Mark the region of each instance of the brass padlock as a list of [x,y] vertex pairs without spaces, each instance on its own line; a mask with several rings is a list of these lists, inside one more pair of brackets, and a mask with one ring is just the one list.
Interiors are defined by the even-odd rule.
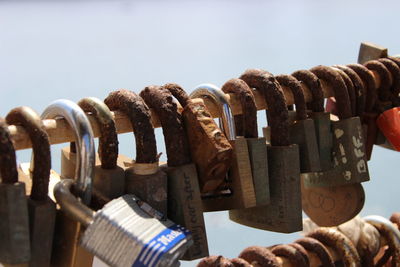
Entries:
[[172,94],[165,88],[157,86],[150,86],[142,90],[140,95],[146,103],[158,116],[162,126],[167,156],[167,166],[163,166],[168,176],[168,218],[175,222],[180,224],[192,232],[194,244],[188,250],[182,259],[187,260],[191,260],[203,257],[208,255],[208,248],[206,232],[204,222],[202,206],[196,167],[191,161],[190,150],[186,133],[183,126],[182,115],[178,112],[177,105],[173,100]]
[[315,126],[313,120],[307,118],[306,103],[301,83],[294,77],[290,75],[277,75],[276,79],[282,87],[283,86],[288,87],[294,95],[294,100],[296,107],[296,111],[289,111],[289,113],[294,112],[296,116],[293,120],[290,121],[290,143],[298,145],[300,154],[300,169],[301,173],[308,172],[313,172],[321,170]]
[[27,205],[27,200],[25,194],[25,184],[18,181],[18,176],[15,152],[8,128],[8,126],[2,118],[0,118],[0,172],[1,176],[0,191],[0,235],[1,239],[0,246],[0,262],[4,264],[21,264],[28,263],[30,259],[30,250],[29,219]]
[[[96,120],[100,131],[98,154],[100,161],[96,160],[93,181],[93,190],[104,196],[106,198],[113,199],[125,194],[125,174],[124,169],[117,165],[118,153],[118,135],[116,131],[115,121],[114,120],[110,110],[100,99],[92,97],[87,97],[79,101],[78,104],[82,109],[84,111],[92,114]],[[65,176],[72,177],[71,175],[67,175]]]
[[[45,109],[41,116],[42,119],[54,119],[58,117],[63,117],[68,123],[74,132],[76,149],[76,168],[74,174],[70,178],[76,177],[76,194],[83,203],[87,205],[91,202],[91,190],[92,186],[91,181],[94,174],[95,158],[95,149],[92,129],[89,121],[84,112],[78,105],[71,101],[70,100],[56,100]],[[78,241],[81,233],[82,228],[81,224],[71,219],[61,210],[57,210],[55,231],[56,235],[53,241],[53,250],[51,260],[51,266],[65,266],[69,267],[76,266],[91,266],[93,261],[93,255],[78,245]],[[65,170],[65,166],[60,167]],[[64,160],[62,164],[67,163]]]
[[270,186],[271,202],[269,205],[261,206],[240,210],[230,210],[229,215],[230,219],[238,223],[252,227],[266,230],[286,233],[298,231],[302,229],[301,195],[300,188],[300,167],[298,146],[289,142],[289,125],[288,110],[286,106],[285,98],[278,83],[271,73],[261,70],[252,69],[247,71],[239,77],[246,82],[250,88],[255,88],[261,92],[264,97],[268,107],[268,122],[271,127],[271,146],[268,146],[268,165],[270,181]]
[[169,90],[174,97],[179,101],[183,108],[182,113],[183,120],[189,141],[191,156],[197,168],[200,187],[200,191],[204,193],[216,190],[224,181],[225,176],[231,165],[233,153],[232,147],[224,134],[217,125],[204,103],[202,99],[190,99],[186,92],[177,84],[171,83],[162,86]]
[[246,139],[242,137],[236,137],[235,124],[228,101],[224,93],[217,87],[211,84],[203,84],[196,87],[190,96],[192,98],[208,98],[216,105],[223,119],[219,118],[220,126],[230,142],[234,150],[234,153],[232,165],[228,172],[225,184],[215,191],[202,195],[204,211],[218,211],[236,209],[240,208],[253,207],[257,205],[249,155],[247,143]]
[[28,205],[29,221],[30,234],[31,254],[29,266],[34,267],[45,267],[50,265],[56,210],[56,205],[48,196],[48,191],[51,163],[51,159],[49,139],[39,115],[35,111],[28,107],[18,107],[10,111],[6,118],[7,123],[24,127],[28,134],[31,140],[33,152],[33,163],[31,167],[30,175],[32,180],[32,187],[30,191],[30,195],[27,201]]
[[225,93],[230,93],[236,95],[240,100],[243,114],[235,115],[234,118],[236,134],[238,136],[243,136],[246,140],[248,148],[255,192],[257,205],[265,205],[270,203],[268,165],[266,139],[263,137],[258,137],[257,114],[257,107],[252,89],[241,79],[231,79],[224,84],[221,89]]
[[153,126],[152,128],[150,110],[144,102],[142,98],[137,95],[133,92],[125,90],[111,92],[105,100],[106,105],[113,110],[120,110],[128,116],[134,132],[136,143],[136,159],[129,168],[125,169],[125,192],[128,194],[134,194],[154,208],[167,216],[167,175],[159,169],[156,141]]

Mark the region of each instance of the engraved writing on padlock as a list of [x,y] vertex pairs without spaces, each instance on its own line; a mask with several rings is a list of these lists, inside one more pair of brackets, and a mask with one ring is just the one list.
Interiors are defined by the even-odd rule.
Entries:
[[175,222],[180,224],[192,232],[194,242],[182,259],[187,260],[191,260],[203,257],[208,255],[208,248],[206,232],[202,210],[198,179],[196,167],[191,161],[188,140],[183,126],[182,117],[179,113],[176,105],[169,90],[163,87],[153,86],[148,86],[139,95],[143,98],[148,106],[152,108],[157,114],[161,122],[163,129],[165,145],[166,145],[167,161],[168,166],[162,166],[168,177],[168,217]]
[[31,256],[29,266],[34,267],[43,267],[50,266],[53,236],[56,212],[56,208],[55,204],[48,196],[48,191],[51,163],[50,148],[49,139],[39,115],[35,111],[28,107],[21,107],[13,109],[9,112],[6,118],[7,122],[11,124],[21,125],[25,128],[29,135],[33,146],[33,164],[30,174],[32,181],[32,187],[29,193],[28,201],[28,205],[30,232]]
[[62,209],[72,218],[87,227],[80,238],[80,245],[98,257],[106,263],[112,266],[120,267],[127,266],[169,266],[176,264],[177,260],[181,257],[192,243],[192,237],[189,231],[167,219],[159,220],[151,215],[157,213],[150,208],[142,209],[146,205],[133,195],[125,195],[109,202],[100,210],[95,212],[80,202],[71,194],[70,189],[74,181],[69,179],[65,179],[56,185],[55,189],[55,196]]
[[28,217],[27,200],[25,194],[25,184],[18,181],[15,152],[8,129],[9,128],[2,117],[0,120],[0,169],[1,173],[0,194],[0,235],[1,239],[0,246],[0,262],[6,264],[18,264],[27,263],[30,259],[29,217]]
[[[93,133],[88,119],[82,109],[77,105],[71,101],[67,100],[56,100],[45,109],[41,116],[44,119],[53,119],[57,117],[64,117],[74,131],[76,150],[75,164],[76,168],[71,177],[75,177],[76,181],[75,192],[82,202],[86,204],[90,203],[92,190],[92,180],[95,161],[95,151]],[[56,216],[55,237],[53,241],[53,251],[51,261],[52,266],[64,266],[68,267],[77,266],[92,266],[93,255],[79,245],[78,240],[80,236],[82,228],[81,224],[70,218],[63,211],[58,210]],[[62,160],[62,164],[69,163]],[[61,170],[65,169],[62,165]]]
[[257,206],[257,204],[252,174],[247,142],[245,138],[241,137],[236,137],[235,128],[235,124],[228,101],[224,93],[214,85],[210,84],[203,84],[196,87],[196,89],[191,93],[191,98],[201,97],[204,98],[209,98],[219,107],[222,118],[219,119],[221,128],[223,129],[234,150],[234,155],[232,165],[227,176],[226,185],[220,188],[221,191],[208,194],[203,194],[203,207],[204,211],[212,211],[227,210]]
[[165,173],[158,168],[158,158],[154,130],[151,123],[151,115],[149,109],[141,98],[133,92],[126,90],[120,90],[110,93],[104,102],[113,110],[119,109],[128,116],[133,129],[136,141],[136,160],[132,162],[131,166],[125,170],[125,192],[129,194],[134,194],[154,208],[167,216],[167,177]]

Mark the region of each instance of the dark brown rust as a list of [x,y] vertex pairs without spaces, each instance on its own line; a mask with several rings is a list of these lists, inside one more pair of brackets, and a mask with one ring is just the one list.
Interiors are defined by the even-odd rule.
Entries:
[[252,265],[245,260],[241,258],[232,258],[234,259],[230,259],[231,263],[236,267],[251,267],[254,265]]
[[309,70],[316,75],[321,79],[326,81],[334,90],[339,119],[346,119],[352,117],[349,95],[348,96],[347,89],[345,83],[338,72],[331,68],[326,66],[319,65]]
[[307,267],[308,266],[310,265],[310,261],[309,258],[308,253],[305,248],[301,245],[297,243],[292,243],[287,245],[294,247],[297,251],[299,253],[300,253],[306,263]]
[[176,98],[183,108],[188,104],[188,102],[190,99],[188,95],[180,85],[173,83],[168,83],[163,86],[163,87],[169,90],[172,95]]
[[323,92],[319,78],[313,73],[308,70],[299,70],[297,71],[292,73],[291,75],[301,82],[305,84],[308,87],[311,92],[312,96],[312,102],[307,104],[308,108],[312,110],[314,112],[323,112],[325,111],[324,106],[324,97]]
[[352,81],[348,75],[342,70],[338,68],[334,67],[334,68],[341,76],[346,85],[347,90],[349,97],[351,107],[352,115],[355,116],[356,110],[356,98],[355,89]]
[[361,263],[360,258],[356,249],[354,245],[345,235],[338,231],[332,228],[320,227],[308,234],[307,233],[307,237],[311,237],[316,239],[326,245],[334,249],[338,253],[340,257],[343,262],[344,266],[355,266],[360,267]]
[[[102,115],[103,113],[99,108],[102,108],[89,100],[91,99],[83,99],[77,103],[85,112],[90,112],[94,116],[96,120],[99,125],[100,130],[99,145],[98,151],[101,162],[101,168],[106,169],[115,169],[117,165],[118,151],[118,136],[114,120],[111,115],[109,118]],[[102,116],[102,118],[98,117]]]
[[162,126],[166,148],[166,150],[168,161],[168,166],[175,167],[187,164],[191,162],[190,152],[188,139],[184,130],[182,117],[177,108],[177,104],[173,101],[173,97],[169,90],[163,87],[155,86],[149,86],[141,91],[140,96],[143,98],[147,105],[155,111],[159,118]]
[[230,262],[230,260],[222,256],[211,256],[203,258],[198,264],[197,267],[234,267],[234,264]]
[[51,163],[51,158],[49,138],[40,117],[33,109],[23,106],[25,107],[18,107],[13,109],[7,114],[6,119],[7,123],[21,126],[25,129],[29,136],[32,144],[32,148],[34,157],[32,179],[32,186],[30,198],[33,200],[42,201],[47,200]]
[[111,92],[108,97],[104,100],[105,104],[112,110],[119,110],[126,114],[130,120],[134,132],[136,145],[136,163],[154,163],[158,161],[156,142],[154,131],[151,121],[151,117],[150,110],[141,98],[133,92],[123,89],[117,91]]
[[283,257],[287,258],[292,264],[293,265],[299,267],[308,267],[309,265],[305,259],[302,254],[296,247],[289,245],[284,244],[282,245],[278,245],[274,247],[271,249],[272,253],[276,255],[276,256]]
[[254,138],[258,137],[257,114],[257,109],[254,95],[251,88],[247,84],[247,83],[240,79],[234,78],[226,82],[221,88],[224,93],[229,93],[237,95],[240,99],[242,110],[242,114],[233,116],[234,118],[236,129],[236,136],[243,136],[247,138]]
[[393,106],[399,106],[400,104],[400,100],[399,96],[400,90],[400,67],[393,61],[387,58],[381,58],[377,60],[382,63],[390,72],[392,77],[391,95],[390,97],[393,104]]
[[300,82],[294,77],[290,75],[279,75],[275,77],[281,86],[288,87],[291,91],[293,93],[295,105],[296,105],[296,119],[299,120],[303,120],[307,119],[306,106],[306,104],[302,87]]
[[252,246],[245,249],[240,253],[239,258],[241,258],[245,260],[251,264],[255,262],[260,266],[267,267],[276,267],[280,266],[280,265],[274,254],[268,249],[263,247],[257,246]]
[[366,67],[360,64],[349,64],[346,66],[352,69],[352,70],[356,72],[363,82],[366,89],[365,91],[366,93],[365,111],[368,112],[372,111],[373,108],[377,100],[376,87],[374,77]]
[[18,175],[16,163],[16,158],[15,151],[8,128],[8,126],[3,118],[0,118],[0,166],[1,182],[7,184],[12,184],[18,182]]
[[304,247],[306,250],[314,253],[317,255],[321,262],[323,267],[333,267],[335,266],[334,261],[327,248],[319,241],[313,238],[309,237],[305,237],[299,239],[294,242],[297,243]]
[[391,88],[390,76],[390,72],[385,66],[385,65],[377,60],[372,60],[365,63],[364,64],[365,67],[372,71],[376,71],[380,77],[380,85],[378,89],[377,90],[378,97],[378,101],[389,101],[391,97],[390,86]]
[[252,69],[245,71],[239,78],[243,80],[252,88],[255,88],[263,94],[268,107],[267,115],[269,124],[271,127],[271,142],[272,146],[287,146],[290,144],[289,137],[289,120],[285,97],[278,83],[272,74],[266,71],[257,69]]
[[346,74],[351,80],[353,84],[355,93],[356,103],[355,115],[361,117],[362,117],[363,113],[365,109],[366,94],[366,90],[363,82],[359,75],[353,70],[350,68],[344,65],[335,65],[334,67],[338,68],[345,72]]
[[400,228],[400,213],[398,212],[396,212],[392,214],[390,218],[390,221],[396,225],[399,230]]

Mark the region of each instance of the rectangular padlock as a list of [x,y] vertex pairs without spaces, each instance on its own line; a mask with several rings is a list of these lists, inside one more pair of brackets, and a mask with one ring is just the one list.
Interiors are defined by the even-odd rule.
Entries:
[[321,170],[329,170],[333,168],[332,145],[332,136],[331,127],[330,112],[310,112],[310,118],[313,119],[314,123],[318,147]]

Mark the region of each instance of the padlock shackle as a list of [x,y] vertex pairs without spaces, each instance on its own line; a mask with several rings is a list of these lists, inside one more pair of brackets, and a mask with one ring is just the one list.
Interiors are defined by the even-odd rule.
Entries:
[[380,78],[380,84],[379,88],[376,88],[377,99],[375,108],[376,108],[381,111],[383,111],[382,101],[383,102],[390,101],[391,92],[390,89],[391,85],[390,72],[383,63],[382,63],[377,60],[371,60],[364,63],[365,68],[366,67],[371,71],[376,71],[378,74]]
[[12,109],[6,116],[6,120],[8,124],[18,125],[24,127],[30,138],[32,145],[33,154],[31,162],[30,171],[32,181],[32,185],[30,197],[32,200],[41,201],[45,201],[48,197],[48,189],[50,176],[51,162],[51,156],[49,138],[42,121],[40,117],[32,108],[25,106]]
[[95,147],[92,128],[90,123],[84,111],[75,103],[69,100],[64,99],[60,99],[53,102],[45,109],[41,115],[41,119],[54,119],[58,117],[63,117],[74,131],[76,148],[77,153],[75,175],[77,192],[84,204],[89,204],[91,199],[92,183],[94,173],[95,159]]
[[93,221],[94,216],[95,212],[89,208],[75,197],[71,192],[71,189],[75,181],[71,179],[62,179],[55,185],[54,190],[54,196],[57,202],[60,206],[62,211],[63,211],[72,219],[81,223],[86,227]]
[[341,69],[334,66],[330,67],[337,72],[338,72],[345,83],[346,87],[350,102],[350,105],[352,116],[356,116],[356,98],[354,85],[352,81],[348,75],[342,70]]
[[116,129],[115,122],[112,114],[110,110],[104,102],[97,98],[93,97],[87,97],[80,100],[78,104],[84,111],[93,114],[96,120],[99,125],[100,130],[99,145],[98,151],[101,163],[101,167],[104,169],[115,169],[117,165],[118,153],[118,135]]
[[330,67],[320,65],[313,68],[309,70],[316,75],[321,79],[324,80],[332,86],[334,90],[334,93],[338,110],[338,115],[339,119],[347,119],[352,117],[351,105],[350,102],[349,95],[347,91],[346,85],[339,73]]
[[361,118],[363,115],[365,109],[366,99],[366,91],[363,80],[360,77],[354,70],[345,65],[334,65],[334,67],[339,69],[343,71],[350,78],[352,82],[354,87],[355,97],[356,106],[355,109],[355,116],[359,116]]
[[129,119],[134,132],[136,147],[136,163],[154,163],[158,162],[157,150],[154,129],[151,122],[151,114],[149,108],[140,96],[129,90],[122,89],[110,93],[104,101],[110,110],[121,110]]
[[228,140],[235,140],[236,137],[235,124],[234,118],[230,107],[229,102],[222,90],[216,86],[212,84],[201,84],[196,87],[190,95],[190,98],[207,98],[211,99],[218,108],[220,112],[219,125],[225,134]]
[[301,84],[301,82],[297,80],[294,76],[290,75],[283,74],[281,75],[275,76],[276,80],[278,81],[281,86],[288,87],[291,91],[294,97],[294,101],[296,106],[296,120],[303,120],[307,119],[306,107],[306,103],[303,90]]
[[320,261],[322,266],[327,267],[335,267],[334,261],[329,251],[326,246],[316,239],[309,237],[304,237],[297,240],[293,242],[299,244],[305,249],[310,252],[314,253],[317,256]]
[[357,73],[357,74],[361,79],[364,85],[365,91],[364,89],[365,95],[365,107],[364,111],[367,112],[371,112],[373,108],[375,105],[377,98],[376,90],[376,86],[374,77],[368,69],[363,65],[355,63],[356,64],[351,64],[345,65],[348,67]]
[[254,95],[252,90],[244,81],[240,79],[235,78],[229,80],[222,86],[221,90],[226,94],[230,93],[235,95],[239,97],[241,105],[242,110],[242,114],[234,116],[235,128],[237,136],[243,136],[246,138],[258,138],[257,113],[257,108]]
[[16,160],[16,155],[8,127],[8,125],[3,118],[0,118],[0,165],[1,183],[8,184],[13,184],[18,182],[18,174]]
[[271,146],[286,146],[290,145],[289,132],[289,117],[285,97],[279,84],[273,75],[266,71],[258,69],[248,69],[239,78],[245,81],[249,87],[259,90],[264,97],[268,107],[267,118],[268,116],[268,122],[271,127]]
[[190,100],[190,98],[189,96],[184,90],[181,86],[175,83],[168,83],[162,86],[168,90],[178,101],[184,109]]
[[310,90],[312,95],[312,102],[307,105],[309,109],[310,109],[314,112],[323,112],[325,111],[324,106],[324,96],[320,80],[316,75],[308,70],[300,70],[293,72],[291,75],[301,82],[305,84]]
[[140,95],[149,107],[153,109],[159,118],[162,126],[167,156],[167,164],[171,167],[178,167],[190,163],[191,159],[189,143],[184,126],[182,116],[178,111],[177,104],[174,100],[172,95],[168,89],[158,86],[148,86],[141,91]]
[[386,68],[390,71],[392,79],[392,85],[390,89],[390,99],[392,102],[392,106],[396,107],[400,105],[400,100],[399,96],[400,90],[400,67],[392,60],[388,58],[381,58],[377,60],[386,66]]

